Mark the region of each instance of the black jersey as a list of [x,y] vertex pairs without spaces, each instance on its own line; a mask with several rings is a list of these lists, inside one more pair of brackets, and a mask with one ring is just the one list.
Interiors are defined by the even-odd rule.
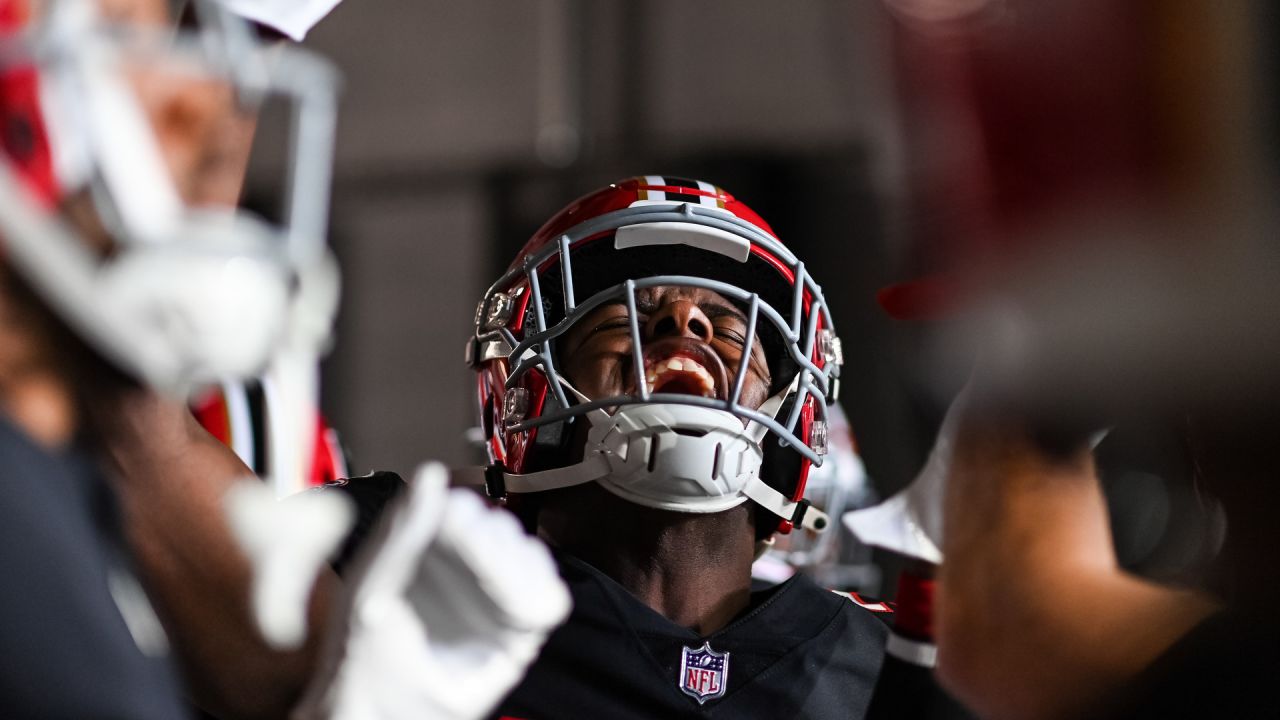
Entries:
[[595,568],[570,556],[557,553],[557,562],[575,603],[568,622],[554,632],[523,682],[502,702],[495,717],[525,720],[560,720],[576,718],[645,719],[714,718],[792,720],[803,718],[859,718],[864,715],[880,670],[887,633],[887,625],[846,597],[822,589],[802,575],[753,594],[751,608],[729,625],[704,637],[663,617]]
[[899,577],[893,616],[893,629],[886,646],[886,656],[866,720],[973,720],[973,716],[940,686],[935,672],[936,652],[933,624],[936,582],[933,578],[934,568],[924,568],[917,563],[918,567],[905,569]]
[[110,718],[169,720],[185,717],[176,675],[165,658],[143,654],[122,612],[131,611],[135,631],[144,632],[137,623],[154,619],[129,568],[116,518],[114,497],[100,475],[84,455],[77,453],[47,453],[0,415],[0,564],[6,577],[0,582],[0,716],[7,718],[71,719]]

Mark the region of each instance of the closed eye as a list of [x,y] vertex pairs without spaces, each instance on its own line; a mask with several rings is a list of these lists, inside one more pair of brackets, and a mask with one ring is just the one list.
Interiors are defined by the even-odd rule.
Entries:
[[735,328],[720,326],[716,326],[714,329],[715,337],[723,339],[741,347],[746,346],[746,340],[742,332]]
[[592,328],[588,334],[591,335],[601,332],[616,329],[630,327],[630,320],[628,316],[621,316],[608,319]]

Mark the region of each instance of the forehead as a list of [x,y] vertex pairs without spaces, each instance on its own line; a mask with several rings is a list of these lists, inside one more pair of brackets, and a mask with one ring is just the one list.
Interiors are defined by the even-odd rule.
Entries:
[[642,308],[646,307],[650,308],[663,306],[679,300],[685,300],[700,305],[718,305],[733,308],[734,304],[718,292],[703,288],[683,286],[660,286],[658,287],[641,289],[636,291],[637,304]]
[[104,17],[111,21],[126,24],[164,25],[171,21],[170,4],[167,0],[97,0]]

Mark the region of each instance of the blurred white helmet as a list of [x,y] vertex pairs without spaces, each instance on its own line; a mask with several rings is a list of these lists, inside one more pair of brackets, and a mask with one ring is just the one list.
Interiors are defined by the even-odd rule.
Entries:
[[[281,441],[298,448],[310,446],[303,436],[314,428],[315,359],[328,341],[338,293],[337,269],[325,243],[337,76],[327,63],[298,48],[265,47],[250,24],[212,0],[194,0],[186,10],[192,26],[175,31],[167,22],[116,24],[94,0],[50,0],[34,22],[12,22],[27,15],[24,0],[0,0],[0,14],[12,19],[0,42],[0,109],[6,130],[0,161],[0,239],[5,259],[53,311],[107,360],[152,387],[178,395],[226,378],[258,375],[272,368],[298,417]],[[244,166],[213,167],[191,148],[207,150],[238,131],[246,155],[257,113],[269,101],[287,104],[291,122],[282,219],[271,224],[234,206]],[[272,474],[289,486],[295,465],[284,458]],[[221,172],[233,191],[210,191],[207,181]]]

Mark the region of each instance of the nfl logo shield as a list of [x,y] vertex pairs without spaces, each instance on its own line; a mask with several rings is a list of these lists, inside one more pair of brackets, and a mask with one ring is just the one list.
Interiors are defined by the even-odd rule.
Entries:
[[702,705],[709,700],[723,696],[726,688],[729,665],[729,652],[719,653],[710,648],[708,641],[700,648],[683,647],[679,688],[685,693],[693,697]]

